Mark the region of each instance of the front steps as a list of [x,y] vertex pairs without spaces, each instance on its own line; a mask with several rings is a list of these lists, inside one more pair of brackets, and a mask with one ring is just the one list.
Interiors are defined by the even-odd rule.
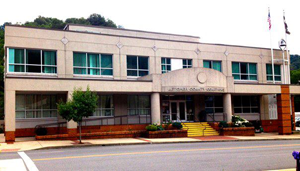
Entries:
[[182,123],[183,128],[184,130],[188,130],[188,137],[192,137],[205,136],[216,136],[220,134],[214,129],[206,122],[192,122],[190,123]]

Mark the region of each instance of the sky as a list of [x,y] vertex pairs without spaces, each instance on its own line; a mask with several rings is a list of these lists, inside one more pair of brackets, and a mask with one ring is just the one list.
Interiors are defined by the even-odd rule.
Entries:
[[[149,1],[135,0],[87,0],[83,1],[55,0],[18,0],[6,0],[1,2],[0,19],[0,24],[6,22],[10,22],[14,23],[19,22],[23,23],[27,21],[32,21],[40,15],[46,17],[53,17],[64,20],[72,17],[83,17],[87,18],[91,13],[97,13],[114,21],[117,25],[121,25],[127,29],[131,29],[158,32],[199,36],[202,43],[214,43],[268,48],[272,47],[278,49],[278,41],[283,38],[285,39],[283,20],[283,10],[285,10],[287,24],[291,33],[287,38],[288,48],[292,54],[300,54],[300,24],[299,20],[300,16],[299,5],[299,0],[205,0],[153,0]],[[270,7],[272,28],[270,33],[268,26],[268,7]]]

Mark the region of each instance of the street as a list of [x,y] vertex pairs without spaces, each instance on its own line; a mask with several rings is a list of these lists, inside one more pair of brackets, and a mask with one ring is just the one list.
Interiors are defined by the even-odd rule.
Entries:
[[[300,142],[296,140],[284,141],[246,141],[234,142],[190,143],[165,144],[145,145],[111,146],[100,146],[76,148],[68,148],[28,151],[25,153],[34,163],[39,170],[127,170],[261,170],[278,169],[295,168],[295,161],[291,155],[294,150],[300,150]],[[18,153],[4,153],[0,154],[0,162],[7,159],[21,159],[20,152]],[[28,158],[25,162],[27,166]]]

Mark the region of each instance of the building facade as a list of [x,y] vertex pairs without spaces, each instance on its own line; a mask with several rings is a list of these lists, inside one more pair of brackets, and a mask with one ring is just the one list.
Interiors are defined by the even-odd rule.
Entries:
[[[96,111],[86,125],[99,125],[101,118],[115,118],[106,120],[107,125],[160,123],[172,121],[188,122],[201,121],[231,121],[232,115],[238,115],[251,121],[260,121],[266,132],[279,132],[279,134],[290,134],[294,120],[293,109],[293,95],[300,94],[300,87],[295,85],[283,84],[283,80],[289,80],[289,74],[288,67],[283,68],[281,50],[274,50],[275,65],[274,70],[275,85],[273,79],[270,49],[216,44],[210,44],[200,43],[200,37],[121,29],[76,25],[67,25],[64,30],[54,30],[15,26],[6,26],[5,31],[5,131],[6,141],[14,141],[15,137],[24,136],[34,136],[34,128],[38,125],[65,122],[58,114],[56,105],[59,100],[68,100],[75,88],[84,88],[88,86],[99,95],[99,103]],[[77,124],[71,121],[66,123],[67,134],[74,134],[77,130]],[[283,72],[284,68],[286,72],[285,76]]]

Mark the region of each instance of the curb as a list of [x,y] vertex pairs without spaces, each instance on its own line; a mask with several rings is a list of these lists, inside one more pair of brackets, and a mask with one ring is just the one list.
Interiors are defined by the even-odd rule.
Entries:
[[136,145],[140,145],[159,144],[174,144],[193,143],[207,143],[228,142],[235,142],[242,141],[240,142],[251,141],[276,141],[281,140],[285,141],[294,140],[300,140],[300,138],[293,138],[295,139],[287,138],[284,138],[280,139],[244,139],[226,140],[215,140],[207,141],[209,140],[193,141],[187,141],[169,142],[145,142],[127,143],[120,143],[102,144],[79,144],[63,146],[59,146],[43,147],[35,149],[27,150],[19,150],[21,151],[25,151],[42,150],[55,149],[74,148],[88,147],[103,146],[117,146]]

